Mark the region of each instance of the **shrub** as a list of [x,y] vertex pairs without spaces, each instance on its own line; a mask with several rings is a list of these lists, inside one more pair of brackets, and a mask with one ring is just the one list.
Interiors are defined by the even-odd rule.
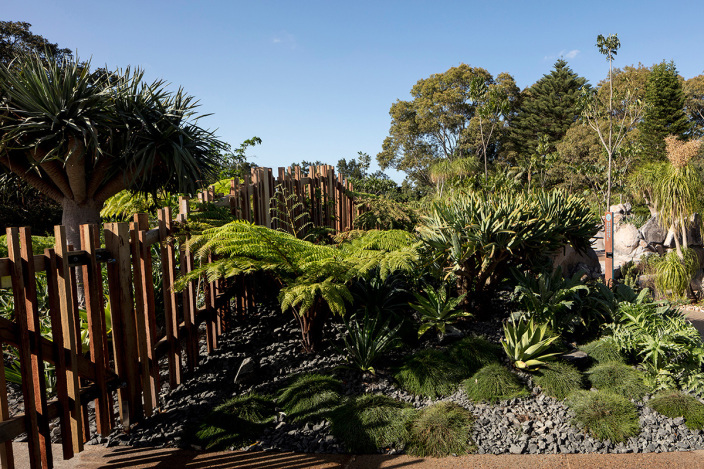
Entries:
[[684,316],[680,310],[664,305],[643,302],[641,303],[622,303],[619,308],[615,323],[607,326],[619,347],[631,360],[638,361],[648,373],[648,379],[656,389],[674,389],[681,388],[696,392],[704,392],[704,374],[701,370],[701,366],[704,361],[704,348],[700,334]]
[[275,414],[275,405],[270,398],[255,394],[250,394],[243,396],[236,397],[217,407],[208,415],[204,419],[195,432],[194,440],[207,449],[219,450],[234,447],[238,448],[257,440],[261,435],[268,424],[273,421]]
[[665,255],[662,261],[657,264],[656,269],[656,287],[661,294],[670,298],[678,299],[683,297],[692,279],[698,268],[698,259],[696,254],[690,248],[683,251],[684,259],[680,259],[676,251],[672,251]]
[[567,401],[568,406],[574,411],[575,415],[573,422],[582,426],[592,437],[603,440],[608,439],[613,442],[621,442],[626,440],[630,437],[635,436],[640,432],[638,413],[634,404],[624,397],[610,392],[600,391],[595,392],[589,391],[576,391],[568,396]]
[[556,361],[549,364],[537,371],[534,376],[534,381],[542,390],[544,394],[559,399],[564,399],[569,393],[584,388],[584,378],[582,374],[578,369],[571,365],[563,362]]
[[648,406],[661,414],[671,418],[683,417],[688,428],[701,430],[704,429],[704,405],[699,400],[692,396],[687,395],[679,391],[660,391],[652,399],[648,401]]
[[492,402],[526,396],[529,394],[527,390],[515,374],[499,363],[492,363],[485,366],[478,371],[470,378],[461,383],[468,397],[475,402],[485,401]]
[[337,379],[319,374],[305,374],[294,378],[292,382],[280,390],[277,401],[292,421],[319,421],[327,417],[329,413],[340,405],[342,385]]
[[349,451],[356,453],[374,453],[380,448],[390,447],[402,449],[408,440],[408,432],[407,423],[414,411],[413,407],[409,404],[400,402],[388,397],[381,395],[366,394],[349,400],[343,405],[330,414],[331,428],[334,435],[343,441]]
[[550,331],[547,324],[543,324],[535,325],[533,319],[526,321],[522,319],[516,321],[508,321],[503,327],[505,336],[501,343],[506,353],[513,362],[515,367],[521,369],[531,368],[546,364],[545,361],[553,359],[559,353],[546,353],[554,342],[560,338]]
[[586,353],[595,363],[618,362],[624,363],[624,360],[619,347],[613,337],[606,336],[581,346],[580,350]]
[[444,352],[434,349],[425,349],[407,358],[394,375],[401,388],[413,394],[433,398],[451,394],[456,390],[461,380],[469,375]]
[[364,371],[368,371],[375,373],[373,366],[372,366],[379,356],[395,346],[397,342],[396,335],[400,327],[400,324],[393,328],[389,328],[389,320],[379,325],[378,316],[372,319],[365,313],[364,317],[361,324],[355,319],[345,319],[343,316],[343,321],[346,327],[346,331],[343,335],[343,340],[347,354],[348,361],[354,367]]
[[630,399],[641,400],[651,389],[645,384],[643,373],[626,364],[615,362],[605,362],[597,365],[589,369],[587,373],[589,380],[593,386],[602,391],[609,391]]
[[560,332],[573,331],[582,320],[580,313],[581,302],[580,293],[585,294],[589,292],[589,288],[580,281],[580,273],[576,273],[569,281],[563,277],[563,270],[559,267],[551,273],[542,273],[535,277],[531,275],[525,275],[518,271],[514,271],[518,284],[515,288],[514,295],[523,306],[524,310],[518,313],[516,318],[532,319],[540,323],[547,323],[551,329]]
[[472,413],[457,404],[446,402],[442,402],[420,410],[410,422],[410,439],[408,449],[409,454],[424,457],[428,456],[439,457],[455,454],[463,454],[473,451],[474,445],[470,436],[474,419]]
[[459,306],[465,298],[464,294],[459,297],[454,298],[449,296],[446,287],[443,286],[436,290],[429,286],[425,288],[425,296],[414,292],[417,304],[409,304],[413,309],[417,311],[420,316],[421,325],[418,332],[419,337],[430,329],[435,328],[440,338],[444,335],[447,327],[449,327],[461,317],[470,316],[470,313],[464,312]]
[[590,239],[597,231],[596,218],[592,216],[584,200],[561,191],[527,193],[508,189],[504,190],[459,193],[435,202],[428,216],[424,217],[419,228],[420,236],[430,248],[442,266],[457,273],[463,283],[461,291],[481,292],[489,285],[497,285],[501,274],[507,271],[509,265],[522,264],[528,266],[545,265],[549,260],[549,254],[568,243],[581,252],[589,247]]
[[454,343],[447,349],[447,353],[451,360],[464,368],[469,376],[484,366],[498,361],[502,353],[502,349],[500,345],[491,342],[482,337],[470,336],[462,339]]

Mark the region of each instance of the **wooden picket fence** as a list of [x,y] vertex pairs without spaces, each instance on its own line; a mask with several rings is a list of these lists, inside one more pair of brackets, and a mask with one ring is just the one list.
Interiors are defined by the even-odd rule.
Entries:
[[[285,168],[279,166],[276,178],[271,168],[258,167],[251,170],[251,174],[244,177],[244,181],[231,180],[229,199],[231,214],[237,218],[274,229],[283,228],[287,224],[294,224],[297,231],[303,229],[307,226],[325,227],[341,232],[352,228],[356,210],[351,192],[353,188],[352,184],[335,173],[334,167],[329,165],[310,166],[308,175],[304,175],[299,166]],[[198,194],[199,202],[213,202],[218,196],[211,185],[209,189]],[[308,215],[300,218],[305,211]]]
[[[205,340],[208,354],[217,347],[219,335],[226,330],[233,315],[244,315],[254,308],[253,282],[243,278],[189,283],[181,293],[172,288],[177,277],[194,270],[193,254],[175,245],[176,223],[185,223],[189,216],[189,200],[181,197],[175,221],[170,208],[158,210],[158,226],[150,228],[147,214],[135,214],[133,223],[106,223],[103,228],[104,248],[97,224],[80,226],[81,247],[67,245],[65,226],[55,226],[55,246],[40,253],[33,253],[30,228],[7,228],[8,258],[0,258],[0,286],[9,283],[14,299],[14,320],[0,318],[0,345],[15,347],[19,360],[25,413],[10,418],[4,360],[0,360],[0,462],[3,468],[14,468],[12,439],[26,433],[31,468],[53,467],[50,422],[58,417],[64,459],[72,458],[90,438],[88,403],[94,401],[96,431],[106,437],[119,421],[124,429],[159,411],[159,395],[164,377],[172,389],[181,383],[184,366],[191,373],[198,365],[201,338]],[[335,175],[333,166],[313,166],[305,177],[298,168],[279,168],[275,179],[270,168],[255,168],[242,182],[231,180],[229,203],[232,216],[275,229],[292,222],[299,230],[311,225],[342,231],[352,228],[355,212],[350,183]],[[42,337],[36,276],[41,271],[46,275],[51,339]],[[163,318],[157,319],[151,248],[159,244],[164,310]],[[81,276],[90,351],[83,353],[78,298],[77,273]],[[55,366],[56,398],[49,399],[44,378],[45,362]],[[201,202],[213,202],[217,198],[212,187],[197,196]],[[105,304],[103,288],[104,275],[107,279],[109,304]],[[198,292],[205,292],[205,306],[197,307]],[[168,369],[159,371],[159,359],[167,357]],[[200,324],[205,323],[205,334],[199,334]],[[113,408],[116,393],[118,408]],[[107,331],[112,329],[110,342]]]
[[[245,279],[230,279],[229,294],[225,297],[225,280],[200,284],[205,292],[205,306],[197,307],[197,285],[192,281],[180,294],[171,289],[176,277],[193,270],[193,254],[174,246],[175,226],[170,207],[158,211],[158,226],[150,229],[147,214],[137,214],[132,223],[106,223],[103,230],[105,247],[100,247],[100,233],[97,225],[82,225],[80,251],[67,244],[65,226],[55,227],[55,246],[41,254],[33,254],[30,229],[7,228],[8,258],[0,258],[0,278],[10,278],[14,301],[14,320],[0,319],[0,343],[18,349],[25,414],[10,417],[4,363],[0,359],[0,460],[3,468],[14,468],[12,440],[26,432],[31,468],[53,467],[49,422],[58,416],[64,460],[73,457],[91,437],[88,422],[88,403],[94,400],[97,432],[105,437],[120,422],[125,429],[158,411],[162,378],[165,374],[172,389],[181,383],[183,366],[191,372],[197,366],[201,338],[205,340],[208,353],[217,347],[218,337],[227,327],[231,309],[242,315],[255,304]],[[41,336],[35,274],[45,272],[48,288],[48,308],[51,325],[51,340]],[[163,286],[164,317],[157,323],[151,247],[159,243]],[[82,354],[76,273],[81,272],[90,347],[89,353]],[[44,362],[54,365],[56,374],[56,397],[49,400],[45,387]],[[185,222],[189,213],[188,199],[181,199],[177,222]],[[107,276],[109,304],[104,304],[103,274]],[[157,360],[167,356],[168,370],[160,372]],[[106,324],[105,306],[110,310],[111,324]],[[205,334],[198,334],[199,326],[205,322]],[[107,328],[112,328],[112,342],[108,341]],[[118,409],[113,409],[114,392],[117,396]]]

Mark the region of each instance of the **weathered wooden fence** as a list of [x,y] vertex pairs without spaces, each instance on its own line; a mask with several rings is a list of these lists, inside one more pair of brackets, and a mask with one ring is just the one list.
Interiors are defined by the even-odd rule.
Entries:
[[[284,224],[294,224],[297,231],[309,224],[318,227],[325,227],[340,231],[346,231],[352,228],[356,210],[351,192],[353,189],[352,184],[335,173],[333,165],[310,166],[308,175],[302,174],[300,167],[279,167],[276,178],[271,168],[253,168],[250,175],[245,176],[242,183],[232,179],[229,196],[231,213],[239,219],[250,221],[255,224],[275,229],[282,228]],[[216,197],[213,186],[208,190],[198,194],[199,201],[213,202]],[[304,212],[310,215],[306,217],[299,217]]]
[[[32,468],[52,467],[50,421],[58,417],[62,441],[63,458],[67,459],[83,449],[83,444],[91,438],[88,422],[88,403],[94,400],[97,432],[105,436],[115,427],[117,416],[124,429],[158,410],[162,376],[173,388],[181,382],[183,363],[190,372],[197,366],[200,340],[204,338],[208,352],[217,347],[218,336],[226,329],[231,303],[240,315],[253,305],[252,295],[243,279],[232,280],[227,298],[224,293],[225,281],[201,282],[201,290],[193,281],[179,294],[172,289],[176,276],[193,270],[193,254],[175,246],[171,208],[158,211],[158,226],[150,228],[146,214],[135,215],[133,223],[106,223],[103,230],[105,246],[101,248],[99,227],[94,225],[82,225],[80,250],[67,245],[65,227],[57,226],[55,230],[55,247],[40,254],[33,254],[30,229],[7,228],[8,258],[0,258],[0,278],[10,279],[14,300],[14,320],[0,318],[0,343],[16,348],[21,370],[24,414],[10,417],[4,361],[0,359],[0,459],[3,468],[14,468],[12,440],[26,432]],[[43,271],[47,279],[51,339],[41,336],[36,275]],[[164,314],[157,317],[153,273],[152,247],[159,246],[163,291]],[[82,350],[76,270],[81,273],[90,348],[84,354]],[[50,400],[45,388],[44,363],[53,364],[56,375],[56,397]],[[181,199],[177,222],[186,221],[189,211],[188,200]],[[167,356],[168,370],[159,370],[158,359]],[[198,305],[198,291],[205,291],[205,305]],[[105,305],[103,287],[106,276],[109,302]],[[205,334],[198,334],[200,323],[205,323]],[[117,396],[118,409],[113,409],[114,392]],[[106,331],[112,329],[110,342]]]

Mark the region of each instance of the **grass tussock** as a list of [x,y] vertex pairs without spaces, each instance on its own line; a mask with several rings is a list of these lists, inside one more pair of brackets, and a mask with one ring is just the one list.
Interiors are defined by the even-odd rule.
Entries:
[[272,422],[276,414],[275,405],[270,398],[255,394],[251,394],[243,396],[236,397],[217,407],[204,418],[194,433],[193,442],[207,449],[222,450],[232,447],[238,448],[252,443],[260,438],[267,425]]
[[420,410],[410,421],[410,440],[407,448],[408,454],[424,457],[441,457],[453,454],[464,454],[474,451],[475,447],[471,439],[472,426],[475,419],[472,413],[457,404],[446,402],[442,402]]
[[625,397],[606,391],[578,391],[569,395],[567,399],[567,404],[575,413],[574,422],[584,428],[592,437],[602,440],[608,439],[613,442],[622,442],[640,433],[640,427],[638,413],[635,405]]
[[700,430],[704,429],[704,405],[699,400],[692,396],[687,395],[679,391],[661,391],[648,401],[648,406],[659,413],[668,417],[673,418],[683,417],[688,428],[695,430]]
[[580,350],[586,353],[595,363],[618,362],[624,363],[624,359],[616,342],[611,336],[606,336],[581,346]]
[[331,430],[336,437],[343,441],[349,451],[355,453],[375,453],[381,448],[392,448],[403,449],[409,438],[407,423],[416,410],[410,405],[382,395],[367,394],[350,399],[343,405],[330,414]]
[[461,380],[467,376],[466,372],[444,352],[433,349],[425,349],[407,358],[393,375],[400,387],[410,393],[426,397],[435,398],[451,394],[456,391]]
[[643,373],[626,364],[615,362],[607,362],[596,365],[587,371],[588,378],[592,386],[602,391],[608,391],[625,397],[628,399],[641,400],[645,394],[651,391],[650,387],[646,385],[644,381],[645,377]]
[[463,387],[468,397],[475,402],[479,402],[483,401],[494,402],[520,397],[529,396],[528,391],[515,374],[499,363],[492,363],[483,367],[470,378],[463,382]]
[[342,385],[337,379],[319,374],[304,374],[295,378],[286,386],[280,390],[277,401],[292,421],[319,421],[324,419],[335,409],[340,405]]
[[484,366],[498,361],[503,354],[502,348],[499,344],[493,343],[482,337],[474,336],[470,336],[464,338],[453,344],[447,349],[447,353],[450,358],[464,369],[469,377]]
[[575,367],[564,362],[556,361],[548,364],[539,370],[534,375],[534,381],[542,390],[544,394],[559,399],[563,399],[572,392],[583,389],[584,385],[584,377],[580,371]]

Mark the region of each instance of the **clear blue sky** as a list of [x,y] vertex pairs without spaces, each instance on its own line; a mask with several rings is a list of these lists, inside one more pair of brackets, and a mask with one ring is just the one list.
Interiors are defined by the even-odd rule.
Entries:
[[201,100],[201,112],[214,114],[201,122],[234,147],[251,136],[261,137],[264,143],[249,152],[255,164],[272,167],[283,166],[306,159],[335,164],[339,158],[353,158],[360,150],[376,156],[390,127],[389,108],[397,99],[409,99],[410,88],[420,79],[462,63],[485,68],[494,75],[508,71],[524,89],[549,72],[558,57],[563,56],[574,71],[595,83],[606,77],[607,63],[595,47],[596,35],[618,33],[622,46],[614,64],[618,66],[674,60],[680,74],[688,78],[704,73],[704,2],[622,1],[429,1],[330,1],[124,0],[0,0],[0,20],[31,22],[33,32],[78,52],[80,59],[92,58],[93,67],[123,68],[129,65],[143,67],[149,79],[163,78]]

